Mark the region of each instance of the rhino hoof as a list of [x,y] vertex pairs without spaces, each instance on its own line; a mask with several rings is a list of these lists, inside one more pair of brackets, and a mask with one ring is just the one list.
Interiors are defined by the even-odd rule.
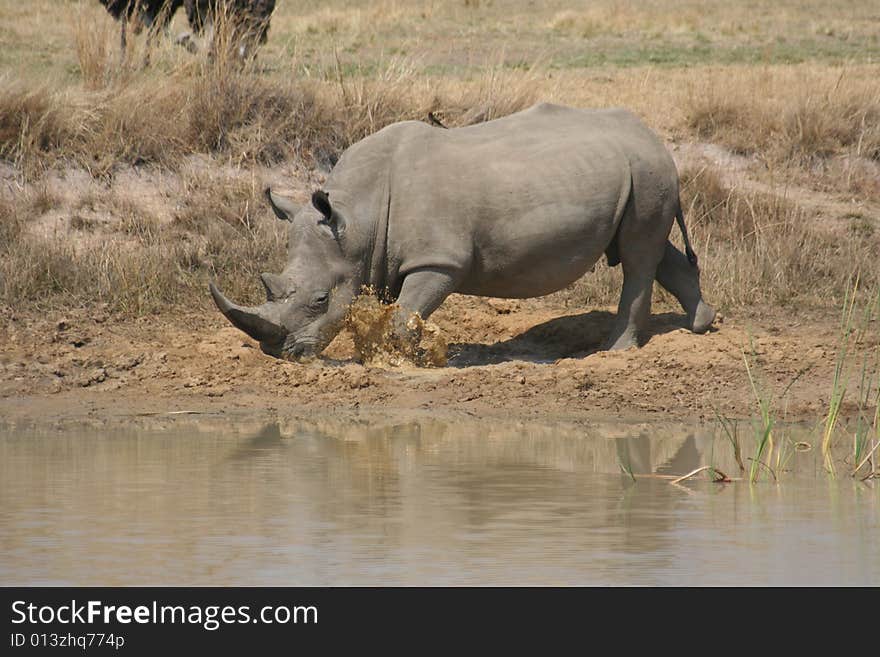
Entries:
[[694,333],[701,334],[706,332],[711,326],[716,316],[716,312],[712,307],[701,300],[698,305],[697,309],[691,322],[691,329]]
[[611,351],[618,351],[632,348],[636,348],[640,345],[636,334],[629,332],[622,335],[615,340],[610,337],[604,346],[604,350]]

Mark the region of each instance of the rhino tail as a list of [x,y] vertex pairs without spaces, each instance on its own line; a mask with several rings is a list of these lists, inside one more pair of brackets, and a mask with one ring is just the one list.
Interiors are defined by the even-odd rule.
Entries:
[[676,211],[676,221],[682,234],[685,247],[685,254],[692,267],[698,267],[698,259],[696,254],[691,247],[687,230],[684,221],[683,213],[681,207],[679,206]]

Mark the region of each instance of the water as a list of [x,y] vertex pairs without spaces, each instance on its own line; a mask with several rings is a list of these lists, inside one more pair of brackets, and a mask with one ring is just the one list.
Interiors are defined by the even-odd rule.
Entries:
[[880,489],[842,476],[832,481],[822,471],[817,452],[793,453],[781,482],[713,484],[702,478],[677,487],[660,478],[631,478],[620,473],[621,462],[634,472],[684,473],[710,460],[732,476],[739,474],[724,440],[705,427],[623,424],[519,423],[458,417],[447,419],[306,418],[277,421],[200,417],[96,425],[0,427],[0,585],[410,585],[433,584],[684,585],[880,585]]

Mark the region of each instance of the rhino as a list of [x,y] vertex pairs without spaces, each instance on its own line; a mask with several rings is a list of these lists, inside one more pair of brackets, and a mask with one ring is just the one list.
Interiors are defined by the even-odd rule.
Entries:
[[[543,103],[509,116],[473,126],[446,129],[415,120],[392,124],[348,147],[310,203],[301,208],[267,188],[266,197],[277,218],[290,222],[287,264],[281,274],[260,274],[268,301],[254,308],[233,304],[211,281],[209,289],[218,308],[232,324],[259,342],[264,353],[291,361],[319,354],[341,329],[349,306],[365,285],[397,302],[395,326],[404,333],[413,312],[427,319],[451,293],[510,298],[538,297],[560,290],[585,274],[604,254],[611,266],[622,265],[623,283],[617,314],[605,347],[613,350],[636,347],[649,319],[653,284],[656,280],[682,304],[691,331],[703,334],[712,324],[716,311],[702,299],[697,259],[690,245],[679,198],[679,181],[675,164],[661,140],[635,115],[624,109],[581,109]],[[685,247],[684,255],[668,239],[674,220],[679,224]]]

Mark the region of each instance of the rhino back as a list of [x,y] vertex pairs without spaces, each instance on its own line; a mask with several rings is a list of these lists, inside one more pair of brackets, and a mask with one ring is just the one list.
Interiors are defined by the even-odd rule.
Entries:
[[641,177],[642,169],[674,180],[675,170],[662,142],[637,118],[625,110],[582,110],[545,104],[490,122],[446,131],[418,122],[403,122],[388,127],[348,148],[328,182],[341,189],[334,194],[352,204],[360,197],[369,198],[357,213],[363,230],[376,225],[378,212],[387,212],[387,280],[393,289],[408,272],[428,267],[460,272],[459,293],[498,296],[527,297],[550,293],[577,279],[599,259],[613,237],[629,195],[632,177]]
[[641,151],[644,158],[655,160],[666,152],[655,136],[629,113],[615,110],[591,112],[541,104],[525,112],[480,125],[454,130],[440,130],[424,126],[409,129],[400,138],[394,155],[389,244],[401,274],[423,267],[452,268],[463,272],[458,291],[470,294],[516,297],[528,297],[551,293],[577,279],[599,259],[614,235],[629,193],[631,153]]

